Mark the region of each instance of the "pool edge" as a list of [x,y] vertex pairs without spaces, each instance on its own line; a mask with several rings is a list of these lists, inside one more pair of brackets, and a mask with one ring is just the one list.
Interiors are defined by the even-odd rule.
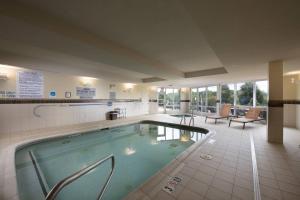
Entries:
[[[180,126],[189,127],[186,125],[181,125],[177,123],[163,122],[163,121],[144,119],[135,119],[137,120],[125,121],[121,122],[120,124],[116,124],[102,125],[102,127],[94,127],[86,128],[83,130],[75,130],[77,129],[67,131],[61,130],[62,133],[57,133],[52,135],[46,136],[41,136],[37,138],[33,139],[28,139],[21,142],[17,142],[9,145],[2,150],[9,152],[6,161],[4,161],[4,166],[9,169],[9,175],[2,178],[6,179],[10,179],[8,181],[4,181],[5,183],[9,182],[11,187],[7,190],[3,189],[2,193],[3,200],[19,200],[17,180],[16,172],[15,159],[15,155],[18,150],[28,145],[38,143],[47,140],[51,139],[55,139],[80,133],[83,134],[87,133],[91,131],[120,127],[132,124],[138,123],[149,122],[153,122],[161,124],[165,124],[172,125],[176,127]],[[210,137],[209,135],[214,132],[209,129],[205,128],[205,130],[208,130],[208,137],[203,140],[199,142],[196,142],[192,145],[179,154],[176,158],[169,162],[163,169],[175,160],[182,154],[188,152],[193,146],[194,150],[196,145],[202,144],[206,139]],[[162,169],[156,173],[145,181],[142,185],[148,181],[159,172],[162,170]],[[193,126],[191,127],[199,128],[204,129],[204,128]],[[139,186],[132,191],[133,191],[142,186]],[[190,152],[185,158],[192,153]],[[130,192],[127,196],[131,193]]]

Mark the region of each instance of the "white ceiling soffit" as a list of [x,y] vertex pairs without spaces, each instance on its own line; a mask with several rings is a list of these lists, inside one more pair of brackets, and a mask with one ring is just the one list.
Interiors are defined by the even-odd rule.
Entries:
[[246,66],[267,63],[272,60],[285,59],[300,56],[300,14],[299,10],[300,4],[300,0],[253,0],[249,1],[237,0],[228,0],[224,1],[216,0],[181,0],[183,4],[190,13],[194,21],[198,25],[206,39],[224,66]]
[[[58,52],[97,62],[101,64],[114,66],[118,68],[132,71],[148,75],[148,77],[153,75],[165,78],[175,78],[182,77],[184,73],[161,62],[143,55],[139,52],[102,37],[92,32],[83,29],[71,23],[67,23],[62,19],[43,11],[25,4],[17,4],[9,2],[2,3],[0,10],[1,36],[9,40],[13,40],[17,39],[25,43],[49,50]],[[8,21],[13,21],[13,23],[8,23]]]
[[[46,64],[39,66],[48,70],[54,66],[47,64],[49,60],[59,66],[55,70],[72,72],[72,68],[81,71],[97,72],[107,78],[119,76],[123,78],[144,79],[155,77],[166,79],[158,84],[189,85],[199,85],[222,81],[245,80],[266,77],[267,73],[266,63],[272,60],[282,59],[286,60],[300,55],[300,12],[298,12],[300,1],[296,0],[253,0],[249,1],[233,0],[222,1],[216,0],[125,0],[91,0],[84,3],[80,0],[53,0],[49,1],[31,0],[21,0],[17,1],[1,1],[0,6],[0,38],[6,41],[8,45],[0,46],[1,52],[9,52],[28,58],[33,66],[38,61]],[[222,74],[184,79],[184,72],[191,72],[222,67],[225,66],[229,74]],[[12,42],[22,45],[15,50],[9,49],[9,44],[16,45]]]
[[300,70],[300,58],[294,58],[292,59],[291,59],[284,61],[283,66],[284,66],[283,70],[284,68],[284,74],[289,74],[289,73],[293,74],[295,72],[299,72]]
[[263,80],[267,79],[267,71],[268,69],[267,64],[255,65],[249,65],[242,69],[239,67],[232,67],[230,73],[224,74],[213,75],[196,77],[192,78],[184,78],[175,80],[171,80],[163,81],[158,84],[157,83],[154,85],[158,86],[156,85],[167,87],[170,85],[177,88],[182,87],[196,87],[209,85],[213,85],[221,83],[226,83],[241,82],[253,80]]
[[[73,64],[67,63],[56,62],[52,60],[54,59],[49,60],[45,59],[41,59],[38,57],[32,57],[13,53],[0,50],[0,56],[1,64],[9,65],[14,66],[21,66],[28,69],[37,70],[54,73],[61,73],[71,75],[93,77],[107,80],[108,77],[110,81],[117,82],[130,82],[137,83],[141,80],[135,77],[130,77],[125,75],[121,76],[118,74],[110,72],[105,72],[90,68],[88,69],[84,66],[80,64],[72,63]],[[92,63],[86,63],[90,65]]]
[[107,1],[101,0],[92,0],[85,4],[80,0],[67,0],[63,1],[57,0],[46,1],[34,0],[21,0],[27,4],[30,4],[40,8],[40,9],[77,26],[83,29],[140,53],[148,57],[159,61],[165,64],[175,71],[193,71],[213,67],[219,67],[223,66],[203,36],[198,26],[184,7],[179,0],[142,0],[126,0],[128,1],[118,0]]

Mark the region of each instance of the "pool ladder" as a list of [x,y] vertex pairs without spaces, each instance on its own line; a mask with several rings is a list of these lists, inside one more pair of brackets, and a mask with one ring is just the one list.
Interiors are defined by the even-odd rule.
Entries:
[[[191,123],[194,127],[194,122],[195,124],[194,119],[193,109],[191,109],[191,116],[189,122],[189,126],[191,126]],[[183,121],[185,125],[186,123],[186,116],[184,113],[181,118],[180,124],[182,124]]]
[[36,172],[43,191],[46,200],[54,200],[61,190],[66,186],[83,176],[103,163],[111,159],[111,169],[109,175],[106,180],[104,185],[101,189],[99,194],[98,195],[97,200],[99,200],[103,197],[105,190],[106,190],[109,183],[113,174],[115,167],[115,159],[113,153],[108,156],[84,168],[65,178],[60,181],[48,192],[47,192],[49,187],[48,186],[46,182],[43,174],[39,166],[36,158],[33,152],[29,150],[29,154],[33,164]]

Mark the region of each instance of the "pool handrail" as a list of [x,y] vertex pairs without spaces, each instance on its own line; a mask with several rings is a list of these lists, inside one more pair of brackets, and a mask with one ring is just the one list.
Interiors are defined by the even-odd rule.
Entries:
[[33,151],[31,149],[29,152],[29,155],[33,164],[35,170],[40,184],[44,195],[45,196],[47,195],[49,190],[50,190],[43,173],[40,167]]
[[50,191],[47,195],[46,198],[46,200],[54,200],[58,194],[63,188],[76,180],[82,176],[86,174],[90,171],[94,169],[106,161],[110,159],[112,160],[111,163],[111,170],[109,176],[108,176],[104,185],[101,189],[101,190],[97,198],[97,200],[99,200],[102,198],[105,191],[106,190],[109,183],[113,174],[115,167],[115,158],[113,154],[111,154],[106,157],[84,168],[65,178],[58,182]]

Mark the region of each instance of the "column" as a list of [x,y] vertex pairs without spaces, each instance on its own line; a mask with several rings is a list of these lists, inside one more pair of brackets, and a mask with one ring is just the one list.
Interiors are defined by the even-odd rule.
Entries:
[[188,113],[190,112],[189,108],[190,102],[190,98],[189,93],[190,95],[190,90],[187,88],[181,88],[180,91],[180,112],[183,113]]
[[217,86],[217,93],[216,108],[216,112],[219,116],[220,113],[221,101],[221,86],[219,83]]
[[283,64],[282,60],[276,60],[278,61],[273,61],[269,62],[268,70],[269,86],[269,98],[268,117],[267,134],[268,142],[277,143],[283,143]]

